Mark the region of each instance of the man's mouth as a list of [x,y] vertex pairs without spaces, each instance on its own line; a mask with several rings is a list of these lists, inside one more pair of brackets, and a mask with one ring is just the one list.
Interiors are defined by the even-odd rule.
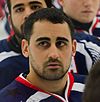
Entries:
[[93,13],[93,11],[89,10],[85,10],[81,12],[83,13],[87,13],[88,14]]
[[61,64],[54,62],[50,63],[46,66],[50,69],[57,69],[62,68]]

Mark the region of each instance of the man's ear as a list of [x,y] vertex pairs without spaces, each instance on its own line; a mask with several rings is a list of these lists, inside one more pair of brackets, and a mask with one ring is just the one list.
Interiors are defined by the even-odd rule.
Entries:
[[64,0],[58,0],[58,3],[62,6],[64,2]]
[[29,46],[28,41],[25,39],[23,39],[21,43],[22,54],[26,57],[30,56],[29,55],[29,48],[28,50]]
[[76,48],[77,44],[76,40],[73,40],[72,43],[72,56],[75,56],[76,52]]

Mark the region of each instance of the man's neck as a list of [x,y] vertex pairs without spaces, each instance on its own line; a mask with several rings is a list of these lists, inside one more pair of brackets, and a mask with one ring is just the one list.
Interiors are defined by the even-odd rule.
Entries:
[[61,79],[52,81],[50,80],[51,81],[47,80],[46,80],[36,76],[33,76],[29,73],[26,78],[31,84],[47,92],[53,93],[63,96],[63,95],[67,81],[67,76],[68,78],[67,74]]
[[89,30],[92,24],[92,22],[88,23],[82,23],[75,20],[71,18],[72,21],[76,30],[84,30],[88,32],[89,32]]

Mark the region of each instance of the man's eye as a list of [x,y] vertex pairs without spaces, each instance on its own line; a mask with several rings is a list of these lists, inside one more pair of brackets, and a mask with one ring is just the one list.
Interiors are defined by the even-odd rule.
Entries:
[[49,47],[50,45],[50,43],[46,41],[42,41],[44,42],[40,42],[37,44],[41,47]]
[[38,10],[42,8],[42,6],[38,5],[31,5],[31,9],[34,10]]
[[58,48],[62,47],[67,46],[67,42],[61,41],[57,41],[56,44],[57,48]]
[[24,8],[20,7],[21,8],[16,8],[15,12],[19,13],[24,11]]

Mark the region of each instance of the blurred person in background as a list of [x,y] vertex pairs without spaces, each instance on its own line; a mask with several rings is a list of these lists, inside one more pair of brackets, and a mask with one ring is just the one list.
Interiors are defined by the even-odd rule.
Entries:
[[86,84],[83,95],[83,102],[100,102],[100,60],[99,60],[94,64],[96,65],[93,65],[87,78],[86,83]]
[[80,31],[84,31],[91,35],[93,35],[99,37],[100,37],[100,22],[96,16],[99,8],[100,2],[100,0],[95,0],[95,3],[94,0],[81,0],[80,2],[77,0],[58,0],[59,4],[61,4],[63,9],[65,13],[69,15],[69,16],[72,20],[74,24],[76,30]]

